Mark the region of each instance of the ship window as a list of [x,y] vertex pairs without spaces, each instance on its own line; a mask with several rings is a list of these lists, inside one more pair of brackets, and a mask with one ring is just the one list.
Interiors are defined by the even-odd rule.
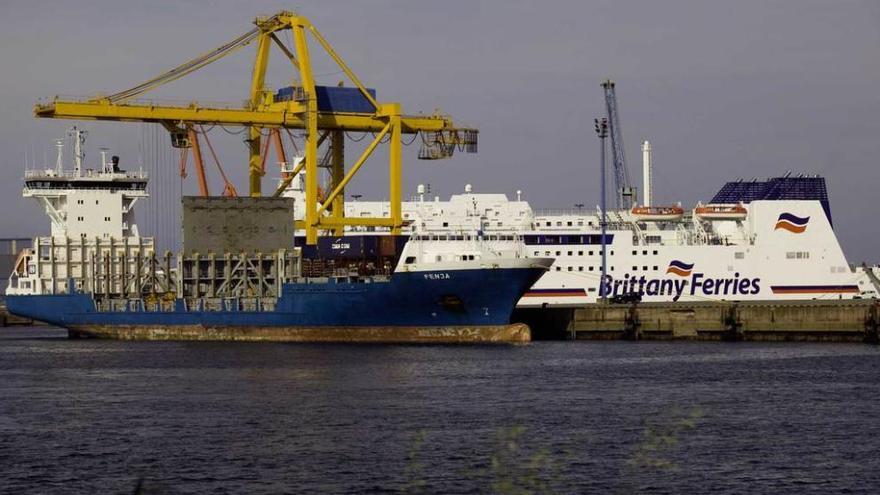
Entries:
[[443,222],[443,227],[448,227],[448,222]]
[[561,255],[561,251],[557,251],[555,252],[556,256],[560,256]]
[[653,266],[653,270],[656,271],[658,271],[658,266],[654,265],[656,266]]
[[435,257],[435,261],[439,262],[442,261],[442,257],[441,255],[438,255]]
[[578,256],[583,256],[583,251],[578,251]]
[[645,255],[649,254],[648,253],[647,249],[646,251],[645,249],[642,254]]
[[568,256],[572,256],[573,255],[573,251],[568,251],[567,254]]
[[545,256],[550,256],[551,254],[551,252],[549,251],[545,251]]
[[633,266],[632,269],[632,271],[637,271],[638,269],[638,267],[637,266]]
[[655,255],[659,254],[658,253],[657,249],[656,251],[655,249],[652,254]]
[[648,266],[643,266],[643,270],[646,271],[648,270]]
[[571,221],[568,221],[567,224],[567,226],[571,226],[573,225]]
[[551,226],[551,222],[547,221],[549,222],[546,222],[546,226]]
[[632,252],[632,256],[633,254],[634,256],[637,255],[637,251],[635,250],[633,250]]
[[614,271],[614,268],[616,267],[612,266],[610,268],[611,271]]
[[583,266],[579,266],[578,269],[578,271],[582,272],[584,267]]
[[571,266],[569,266],[568,269],[568,271],[573,271],[573,267]]
[[535,251],[534,254],[536,256],[540,255],[539,254],[539,251]]
[[594,252],[593,251],[589,251],[588,254],[589,256],[593,256],[594,254]]
[[591,292],[596,292],[596,289],[594,288],[589,288],[588,291]]
[[97,201],[96,199],[95,204],[98,205],[99,203],[98,199]]
[[557,221],[556,224],[558,226],[562,226],[562,222],[561,221]]
[[557,266],[556,269],[556,271],[561,271],[561,267]]
[[610,255],[614,256],[612,255],[614,255],[614,251],[612,250],[610,251]]
[[735,252],[735,259],[744,259],[744,252]]
[[411,264],[415,262],[416,258],[415,256],[407,256],[405,260],[405,264]]
[[594,267],[592,266],[591,266],[587,269],[590,271],[594,271]]
[[578,221],[577,225],[579,226],[583,226],[583,221]]

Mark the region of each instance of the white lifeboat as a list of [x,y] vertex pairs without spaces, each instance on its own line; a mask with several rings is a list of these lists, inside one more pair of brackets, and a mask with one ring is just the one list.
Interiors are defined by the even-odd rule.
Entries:
[[642,221],[678,221],[683,217],[684,211],[680,206],[636,206],[632,208],[631,212],[636,219]]
[[694,209],[694,213],[698,218],[706,220],[732,220],[739,221],[744,220],[747,216],[747,208],[741,204],[709,204],[707,205],[699,205]]

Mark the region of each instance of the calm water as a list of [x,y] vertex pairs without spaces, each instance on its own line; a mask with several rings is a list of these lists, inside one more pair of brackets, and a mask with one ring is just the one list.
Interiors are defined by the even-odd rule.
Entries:
[[864,345],[543,342],[520,346],[387,346],[70,341],[55,329],[0,329],[0,493],[131,493],[140,478],[147,493],[276,493],[280,492],[387,493],[586,492],[858,493],[878,493],[880,478],[880,348]]

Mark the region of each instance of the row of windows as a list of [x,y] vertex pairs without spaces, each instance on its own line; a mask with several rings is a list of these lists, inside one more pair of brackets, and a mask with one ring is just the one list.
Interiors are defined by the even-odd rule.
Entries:
[[[80,199],[78,201],[77,199],[77,204],[82,205],[84,204],[84,200]],[[95,200],[95,204],[97,205],[99,204],[99,200]]]
[[[639,251],[635,250],[633,250],[632,253],[632,255],[638,255]],[[642,253],[642,255],[648,255],[648,250],[643,250]],[[658,251],[657,250],[653,250],[652,253],[654,255],[658,255]]]
[[[81,222],[84,221],[84,217],[82,216],[78,216],[76,220]],[[111,217],[104,217],[104,220],[108,222],[111,221]]]
[[[600,251],[587,251],[587,256],[593,256],[595,252],[595,254],[602,255],[603,251],[599,250]],[[552,251],[545,251],[543,256],[553,256]],[[555,256],[562,256],[562,251],[555,251]],[[577,251],[577,256],[584,256],[584,251]],[[534,251],[534,256],[541,256],[540,251]],[[574,256],[574,251],[568,251],[567,254],[569,256]],[[609,253],[609,255],[614,255],[614,251],[612,249]]]
[[[585,266],[569,266],[566,267],[568,272],[577,271],[581,272],[585,271]],[[601,267],[588,266],[586,271],[600,271]],[[655,265],[656,266],[651,267],[651,271],[659,271],[659,267]],[[642,266],[642,271],[649,271],[649,266]],[[562,271],[563,267],[561,266],[556,266],[555,269],[557,271]],[[637,266],[633,266],[631,271],[638,271],[639,267]],[[614,271],[614,266],[609,266],[608,269],[610,271]]]
[[[580,220],[576,222],[577,227],[578,226],[584,226],[584,220]],[[553,226],[553,222],[549,221],[546,221],[544,225],[548,227]],[[576,225],[573,225],[573,221],[567,221],[565,225],[570,227]],[[563,226],[563,222],[561,221],[556,221],[556,226]],[[587,226],[592,226],[595,224],[592,222],[587,222]]]
[[[603,244],[602,239],[602,235],[592,234],[587,234],[583,235],[527,235],[523,236],[523,240],[526,245],[599,245]],[[606,234],[604,244],[608,245],[613,244],[614,234]]]
[[787,252],[786,255],[786,259],[808,259],[810,258],[809,254],[811,253],[803,251],[799,251],[797,252]]
[[[581,272],[585,271],[585,267],[583,266],[573,267],[575,266],[568,266],[567,271],[571,272],[575,270]],[[601,271],[601,267],[588,266],[586,271],[597,271]],[[555,269],[557,271],[562,271],[562,266],[556,266]],[[607,267],[608,271],[614,271],[614,266]]]
[[412,240],[451,241],[475,240],[480,239],[488,241],[513,241],[517,239],[514,235],[484,235],[480,236],[466,235],[439,235],[421,234],[412,236]]

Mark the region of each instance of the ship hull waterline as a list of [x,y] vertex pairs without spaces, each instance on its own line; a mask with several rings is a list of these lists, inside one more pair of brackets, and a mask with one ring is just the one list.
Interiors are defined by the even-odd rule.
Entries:
[[527,325],[520,323],[500,325],[411,327],[407,326],[395,327],[391,326],[345,327],[221,326],[185,325],[167,326],[145,325],[92,325],[68,327],[69,338],[93,338],[123,340],[154,340],[264,342],[341,343],[435,343],[439,344],[464,343],[522,343],[531,341],[531,331]]

